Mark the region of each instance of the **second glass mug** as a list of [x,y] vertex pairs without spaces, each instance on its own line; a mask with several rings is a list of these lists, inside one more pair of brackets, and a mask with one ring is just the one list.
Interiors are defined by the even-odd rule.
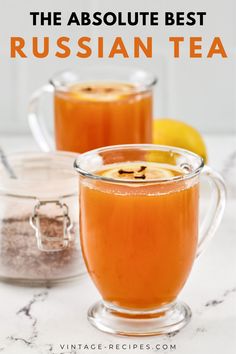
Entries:
[[[215,232],[221,220],[225,204],[225,185],[220,175],[207,166],[203,166],[203,161],[198,155],[182,149],[172,147],[142,144],[144,145],[124,145],[101,148],[82,154],[75,162],[75,167],[80,176],[80,229],[82,250],[86,265],[91,277],[103,299],[90,308],[88,314],[89,321],[100,330],[114,334],[143,336],[169,333],[177,331],[187,324],[191,317],[191,310],[187,305],[176,300],[188,277],[195,259],[202,251]],[[208,210],[198,233],[199,212],[198,208],[200,176],[206,177],[212,189],[211,206]]]
[[[96,68],[82,68],[77,72],[65,71],[53,76],[49,83],[33,94],[30,101],[28,118],[31,130],[35,139],[43,151],[49,151],[54,149],[81,153],[99,147],[117,144],[140,143],[152,143],[152,94],[153,88],[157,81],[153,75],[144,71],[121,67],[100,67]],[[55,143],[46,126],[46,119],[43,114],[41,104],[46,93],[54,96],[54,127]]]

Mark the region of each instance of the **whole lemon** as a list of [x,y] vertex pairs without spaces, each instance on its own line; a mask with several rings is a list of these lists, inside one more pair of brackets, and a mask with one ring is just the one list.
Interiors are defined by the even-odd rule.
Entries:
[[153,123],[153,144],[166,145],[178,147],[191,151],[197,154],[202,157],[205,163],[207,162],[207,153],[206,146],[202,137],[196,129],[189,125],[183,122],[172,119],[156,119]]

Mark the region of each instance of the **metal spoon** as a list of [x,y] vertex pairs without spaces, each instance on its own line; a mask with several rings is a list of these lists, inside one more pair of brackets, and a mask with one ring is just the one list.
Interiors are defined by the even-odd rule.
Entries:
[[17,177],[12,167],[9,163],[3,149],[0,146],[0,157],[1,161],[7,172],[9,177],[13,179],[17,179]]

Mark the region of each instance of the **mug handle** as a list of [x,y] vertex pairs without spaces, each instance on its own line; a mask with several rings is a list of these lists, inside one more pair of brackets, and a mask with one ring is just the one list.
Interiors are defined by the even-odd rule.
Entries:
[[196,255],[197,259],[201,253],[205,250],[209,242],[213,237],[221,221],[225,207],[226,199],[226,187],[223,179],[220,174],[215,171],[211,168],[205,165],[202,171],[202,175],[206,177],[210,186],[212,190],[211,197],[212,198],[211,202],[211,206],[205,216],[200,226],[199,236],[199,241]]
[[38,144],[42,151],[47,152],[54,150],[54,145],[53,140],[45,125],[43,117],[40,112],[40,102],[43,96],[49,94],[51,95],[54,91],[54,86],[51,84],[47,84],[41,88],[34,93],[30,98],[28,114],[28,122],[32,133],[34,138]]

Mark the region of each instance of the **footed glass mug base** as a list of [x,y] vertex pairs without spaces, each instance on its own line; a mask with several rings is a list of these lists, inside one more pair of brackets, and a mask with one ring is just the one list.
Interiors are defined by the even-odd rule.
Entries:
[[93,326],[102,331],[107,333],[126,336],[150,336],[168,334],[178,331],[182,328],[187,325],[191,318],[191,310],[187,304],[180,302],[175,302],[154,310],[145,311],[134,311],[121,308],[102,301],[100,301],[91,306],[88,312],[88,320]]

